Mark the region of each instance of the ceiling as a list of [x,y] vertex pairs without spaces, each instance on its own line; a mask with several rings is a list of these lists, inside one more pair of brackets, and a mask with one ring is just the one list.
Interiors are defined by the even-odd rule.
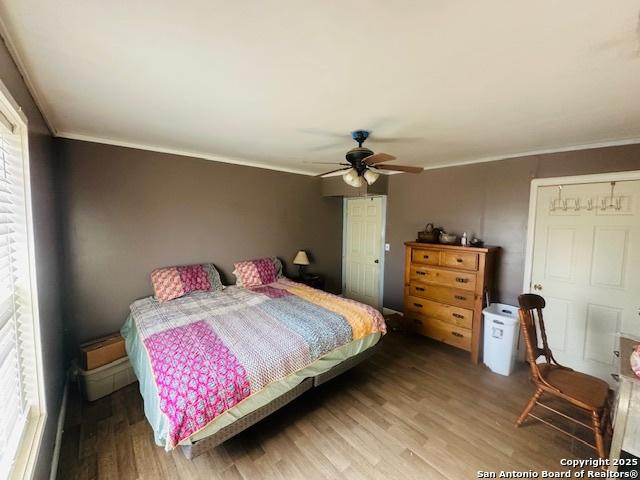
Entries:
[[637,0],[456,1],[394,1],[332,0],[323,2],[184,0],[180,2],[79,0],[0,0],[1,27],[50,126],[56,135],[199,156],[211,159],[306,173],[318,173],[330,168],[304,163],[339,161],[353,144],[348,133],[358,128],[372,129],[370,149],[396,155],[399,163],[430,168],[539,152],[640,141],[640,51]]

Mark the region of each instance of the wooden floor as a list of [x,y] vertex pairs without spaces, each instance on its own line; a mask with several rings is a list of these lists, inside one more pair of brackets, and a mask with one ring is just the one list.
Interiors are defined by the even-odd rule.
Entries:
[[477,479],[477,471],[524,470],[565,470],[558,465],[561,458],[584,458],[592,455],[591,450],[543,425],[529,422],[519,430],[514,427],[514,421],[533,389],[524,365],[511,377],[496,376],[485,368],[471,365],[466,353],[423,338],[393,331],[385,337],[381,351],[368,361],[328,383],[307,393],[271,416],[207,454],[188,462],[178,451],[168,453],[154,444],[152,432],[144,416],[142,401],[135,384],[90,404],[83,401],[74,390],[70,396],[57,479],[157,479],[161,478],[202,479],[314,479],[319,478],[378,479]]

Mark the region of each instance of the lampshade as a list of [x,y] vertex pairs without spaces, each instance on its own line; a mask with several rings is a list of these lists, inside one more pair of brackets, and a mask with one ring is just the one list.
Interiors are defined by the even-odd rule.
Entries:
[[346,175],[344,177],[343,175],[343,180],[349,185],[353,187],[358,188],[364,185],[365,181],[364,180],[361,176],[355,176],[355,178],[349,178],[348,179]]
[[347,184],[351,184],[358,176],[357,172],[354,168],[350,168],[344,175],[343,173],[343,179]]
[[305,251],[303,250],[299,250],[301,251],[298,251],[293,261],[294,264],[299,265],[309,265],[310,263],[307,255]]
[[352,187],[359,188],[361,187],[366,183],[362,176],[358,176],[351,184]]
[[379,175],[379,174],[369,169],[368,169],[364,172],[363,176],[366,181],[369,185],[371,185],[378,179]]

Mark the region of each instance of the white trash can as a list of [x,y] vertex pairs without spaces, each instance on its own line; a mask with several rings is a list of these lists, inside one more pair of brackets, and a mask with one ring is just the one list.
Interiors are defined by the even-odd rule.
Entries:
[[511,374],[515,365],[516,353],[516,347],[519,336],[519,328],[518,311],[517,307],[509,305],[497,303],[493,303],[483,310],[484,320],[484,362],[493,372],[507,376]]

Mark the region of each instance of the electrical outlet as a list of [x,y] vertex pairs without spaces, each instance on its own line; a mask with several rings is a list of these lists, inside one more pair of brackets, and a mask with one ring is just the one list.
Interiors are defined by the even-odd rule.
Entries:
[[389,243],[385,243],[384,248],[386,252],[389,252],[390,250],[390,245]]

